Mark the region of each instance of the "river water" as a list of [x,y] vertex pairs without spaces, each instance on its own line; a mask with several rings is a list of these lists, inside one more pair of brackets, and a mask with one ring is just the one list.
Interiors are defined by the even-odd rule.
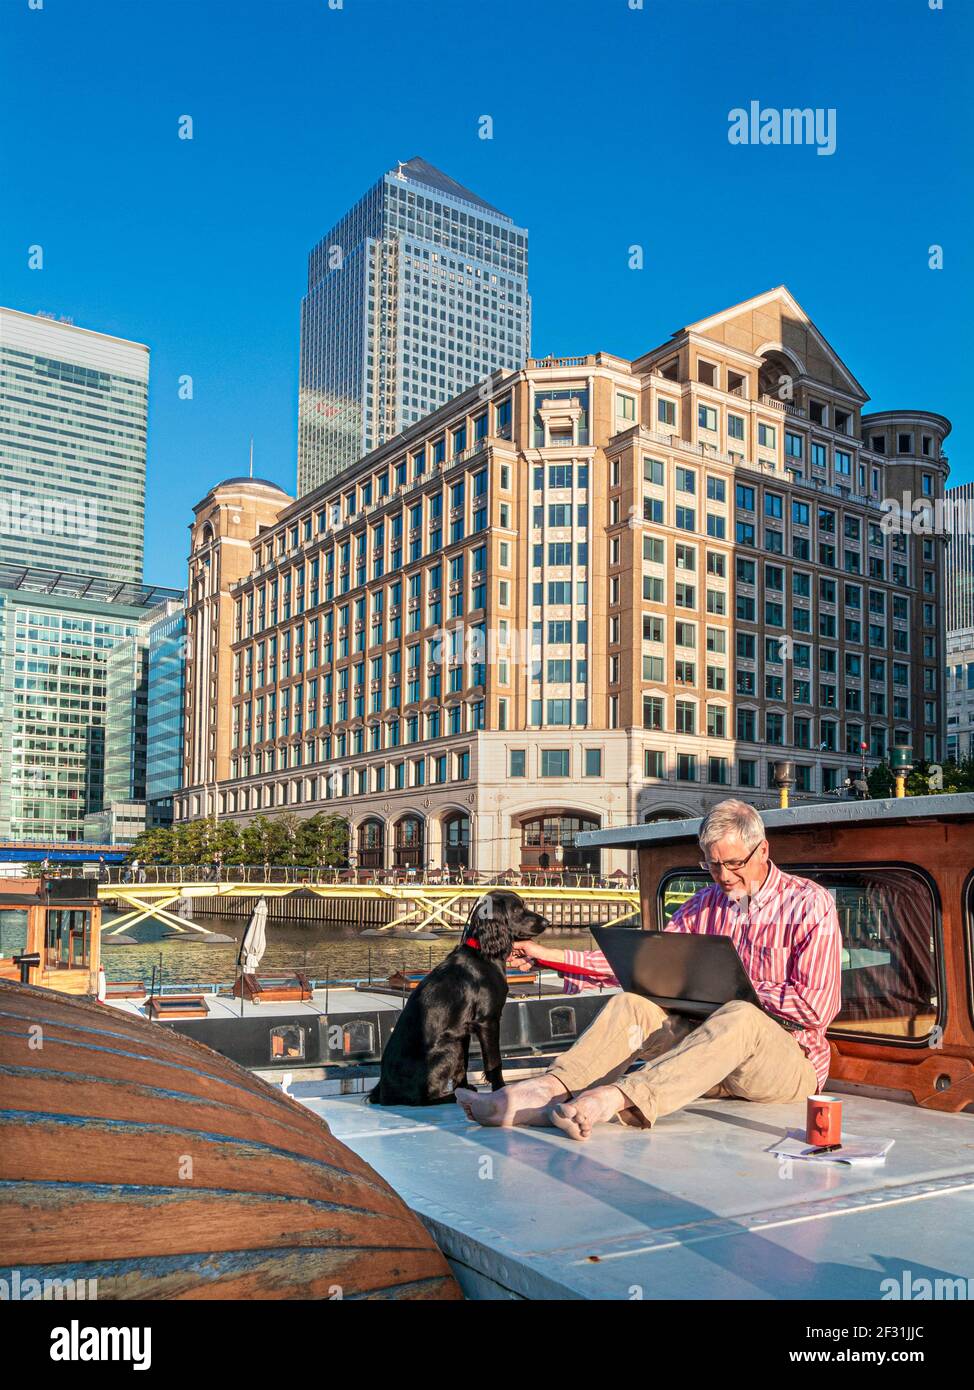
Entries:
[[[298,969],[316,979],[385,978],[400,967],[430,969],[458,944],[455,936],[429,942],[359,936],[355,929],[345,924],[306,926],[276,925],[269,919],[266,931],[267,945],[260,969],[271,973]],[[156,980],[168,984],[216,983],[233,981],[239,945],[246,923],[230,924],[226,919],[200,916],[200,924],[234,938],[233,944],[207,944],[191,930],[175,940],[150,923],[136,928],[137,945],[115,945],[103,935],[102,958],[108,980],[140,979],[149,984],[155,966]],[[592,949],[595,944],[588,932],[575,932],[570,935],[545,934],[545,944],[576,949]]]
[[[353,926],[318,922],[307,926],[277,924],[269,917],[266,932],[267,945],[261,968],[269,972],[300,970],[316,980],[383,978],[402,967],[430,969],[458,944],[455,936],[432,941],[412,941],[399,938],[361,937]],[[140,980],[149,985],[155,968],[156,984],[203,984],[233,982],[240,940],[247,924],[244,919],[232,921],[219,916],[199,914],[200,926],[234,938],[231,943],[207,944],[205,938],[190,929],[175,938],[168,929],[148,921],[135,928],[136,945],[115,944],[108,934],[114,913],[105,912],[102,942],[102,960],[108,980]],[[9,957],[25,948],[26,913],[14,911],[0,912],[0,956]],[[576,931],[570,934],[545,933],[545,943],[560,948],[592,949],[595,943],[588,932]]]

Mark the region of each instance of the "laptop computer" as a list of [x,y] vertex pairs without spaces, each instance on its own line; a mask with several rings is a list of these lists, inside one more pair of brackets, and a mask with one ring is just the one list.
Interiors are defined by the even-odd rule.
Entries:
[[742,1000],[752,1004],[787,1029],[794,1032],[798,1026],[766,1009],[760,1001],[731,937],[680,932],[652,932],[629,928],[592,927],[591,932],[624,990],[641,994],[668,1011],[703,1020],[724,1004],[734,1000]]

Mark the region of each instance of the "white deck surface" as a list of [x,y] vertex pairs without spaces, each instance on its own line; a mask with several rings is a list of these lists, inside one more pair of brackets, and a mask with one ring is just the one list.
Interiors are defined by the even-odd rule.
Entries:
[[804,1105],[772,1106],[726,1100],[699,1101],[643,1132],[612,1123],[581,1144],[548,1129],[489,1130],[469,1123],[457,1107],[385,1109],[366,1104],[363,1096],[326,1096],[323,1082],[294,1080],[289,1094],[325,1119],[335,1135],[369,1162],[421,1216],[452,1263],[468,1296],[493,1298],[882,1299],[886,1279],[970,1279],[974,1291],[974,1116],[941,1114],[898,1103],[844,1095],[843,1126],[856,1136],[896,1139],[885,1164],[872,1170],[793,1163],[789,1177],[765,1148],[804,1121]]
[[[233,1019],[296,1015],[300,1016],[319,1015],[326,1012],[326,1001],[329,1014],[365,1013],[388,1010],[400,1010],[403,1003],[402,996],[389,993],[380,994],[337,985],[328,991],[321,989],[312,990],[312,1001],[265,1001],[259,1005],[245,999],[242,1008],[240,999],[227,994],[202,993],[208,1019]],[[106,1003],[123,1011],[145,1017],[145,1006],[133,1001],[108,996]],[[167,993],[164,998],[171,1001],[180,997],[178,993]]]
[[[229,994],[216,994],[201,990],[186,989],[185,994],[202,994],[209,1019],[231,1019],[297,1015],[341,1015],[402,1009],[405,1001],[401,993],[388,991],[381,993],[340,984],[328,988],[314,988],[311,1001],[283,1001],[265,1000],[260,1004],[245,1000],[241,1011],[241,1000]],[[145,1016],[144,1005],[131,1000],[108,996],[106,1003],[123,1011]],[[561,984],[560,978],[548,971],[541,975],[542,983],[548,987]],[[519,999],[537,997],[533,992],[525,996],[510,995],[509,1003],[518,1003]],[[167,992],[163,997],[168,1001],[180,998],[179,992]]]

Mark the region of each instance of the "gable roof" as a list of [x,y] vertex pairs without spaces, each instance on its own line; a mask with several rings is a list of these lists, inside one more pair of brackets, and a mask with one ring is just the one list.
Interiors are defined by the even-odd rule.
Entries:
[[768,291],[684,327],[680,332],[693,332],[706,334],[707,330],[772,302],[778,302],[810,333],[823,353],[847,381],[852,393],[857,394],[864,400],[869,400],[868,394],[843,361],[785,285],[780,285]]

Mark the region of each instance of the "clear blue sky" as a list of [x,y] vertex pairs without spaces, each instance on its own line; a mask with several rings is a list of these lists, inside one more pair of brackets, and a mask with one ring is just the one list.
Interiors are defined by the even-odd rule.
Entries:
[[[256,472],[294,490],[299,314],[309,248],[393,161],[420,154],[529,227],[535,353],[607,350],[633,357],[692,321],[784,281],[882,409],[899,406],[935,409],[952,418],[952,482],[973,478],[969,408],[971,273],[970,93],[974,3],[946,0],[940,12],[922,0],[651,0],[638,11],[625,0],[348,0],[336,11],[324,0],[43,0],[0,0],[0,304],[70,315],[77,324],[143,341],[152,346],[146,578],[182,585],[191,507],[216,480],[247,471],[249,436],[255,437]],[[835,107],[837,148],[831,157],[806,147],[734,147],[727,141],[728,112],[757,98],[766,107]],[[27,270],[27,247],[44,246],[45,269]],[[645,270],[628,270],[627,247],[645,247]],[[945,270],[928,270],[927,247],[944,246]],[[176,382],[192,374],[195,399],[179,401]],[[194,140],[176,138],[181,115],[194,118]],[[477,138],[480,116],[493,117],[494,139]]]

